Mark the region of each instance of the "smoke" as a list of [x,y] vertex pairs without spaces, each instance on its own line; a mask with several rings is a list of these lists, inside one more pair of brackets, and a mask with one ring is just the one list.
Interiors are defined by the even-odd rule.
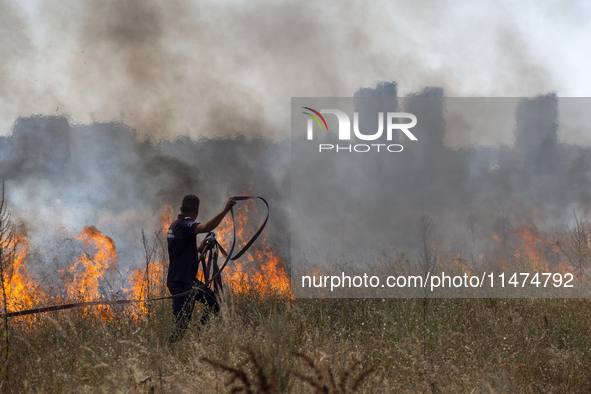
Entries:
[[[375,88],[360,89],[352,99],[302,98],[294,101],[292,123],[294,138],[292,142],[292,257],[294,266],[302,261],[323,262],[330,256],[340,263],[344,259],[356,261],[394,248],[411,254],[422,245],[416,227],[417,219],[426,213],[438,224],[432,240],[444,252],[489,252],[497,247],[494,235],[503,240],[503,249],[510,232],[522,226],[549,234],[575,224],[573,212],[580,216],[588,217],[591,200],[591,154],[589,147],[564,142],[560,134],[576,134],[590,122],[588,112],[580,111],[589,100],[570,98],[559,99],[554,93],[527,99],[495,98],[446,98],[441,88],[428,87],[407,97],[397,97],[397,83],[381,83]],[[337,135],[340,128],[335,116],[325,115],[330,132],[323,134],[320,127],[315,128],[312,141],[306,138],[307,115],[299,114],[307,106],[314,108],[337,108],[347,113],[353,123],[352,108],[359,113],[359,128],[365,136],[372,135],[378,130],[378,113],[407,112],[415,115],[419,122],[411,130],[418,140],[412,142],[402,133],[387,142],[385,130],[379,140],[341,139]],[[386,151],[386,145],[397,143],[403,146],[403,151],[393,153]],[[310,258],[311,251],[317,252],[319,257]],[[571,117],[562,122],[564,115]]]
[[[449,96],[531,96],[544,91],[562,91],[575,76],[563,74],[552,54],[563,52],[564,43],[576,44],[566,20],[558,22],[546,12],[547,6],[531,9],[530,5],[510,6],[497,2],[485,5],[484,10],[495,23],[484,23],[482,6],[422,1],[407,3],[341,1],[337,3],[254,1],[239,3],[231,1],[212,2],[135,0],[90,2],[66,1],[59,4],[40,0],[15,5],[2,0],[3,17],[2,36],[4,52],[0,84],[2,91],[0,134],[7,134],[16,117],[38,114],[68,115],[76,123],[121,121],[138,131],[157,140],[185,135],[195,138],[214,135],[257,134],[282,139],[288,135],[290,97],[347,97],[361,86],[370,86],[381,80],[398,80],[407,94],[427,86],[442,86]],[[541,20],[553,25],[552,36],[528,31],[527,25]]]
[[[164,206],[170,206],[178,214],[182,196],[196,193],[202,200],[199,219],[204,222],[223,208],[227,197],[246,193],[265,196],[273,207],[273,220],[266,229],[268,243],[286,243],[289,187],[287,167],[289,147],[287,142],[276,142],[260,137],[248,139],[244,137],[194,140],[184,137],[173,141],[163,140],[156,144],[138,138],[136,131],[121,123],[93,123],[89,125],[72,125],[67,118],[56,116],[37,116],[17,119],[10,137],[0,137],[0,170],[6,182],[7,197],[21,232],[27,234],[32,252],[31,265],[34,273],[65,268],[80,251],[66,246],[68,237],[81,231],[84,226],[95,226],[113,239],[117,245],[120,265],[124,270],[142,261],[141,235],[143,229],[148,236],[161,229],[160,219]],[[261,220],[262,212],[248,216],[254,224]]]
[[[184,194],[195,193],[203,197],[202,219],[218,211],[227,196],[247,192],[265,196],[271,202],[274,221],[269,229],[275,243],[282,244],[287,236],[290,97],[348,97],[361,86],[372,86],[378,81],[398,79],[405,96],[426,86],[441,86],[447,95],[484,96],[496,95],[529,96],[578,86],[551,55],[562,53],[563,42],[573,42],[569,18],[557,22],[544,4],[538,10],[529,5],[490,3],[484,8],[499,23],[484,24],[481,6],[423,1],[402,3],[341,1],[337,3],[254,1],[245,2],[223,1],[213,2],[136,0],[89,2],[70,0],[57,3],[41,0],[19,3],[0,0],[0,42],[3,56],[0,65],[0,136],[0,166],[15,214],[42,257],[58,247],[49,234],[62,225],[77,233],[84,225],[95,225],[116,241],[124,264],[138,261],[139,231],[152,228],[165,203],[177,209]],[[528,33],[527,23],[540,20],[553,26],[553,37]],[[446,130],[445,138],[453,137],[455,130]],[[464,165],[465,171],[477,171]]]

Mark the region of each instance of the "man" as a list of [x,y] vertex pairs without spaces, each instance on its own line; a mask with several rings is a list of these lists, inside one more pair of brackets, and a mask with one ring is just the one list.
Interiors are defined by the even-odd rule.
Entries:
[[[235,203],[234,198],[229,198],[223,210],[205,223],[199,223],[195,222],[199,212],[200,199],[194,195],[187,195],[183,199],[178,218],[170,225],[167,236],[169,259],[169,267],[167,279],[167,287],[172,295],[180,294],[204,283],[196,279],[198,268],[198,253],[203,249],[204,243],[197,247],[197,233],[207,233],[215,229]],[[217,296],[210,288],[204,288],[198,291],[181,297],[173,298],[174,329],[169,338],[169,342],[173,343],[181,339],[189,323],[196,300],[204,304],[205,308],[200,319],[201,326],[206,324],[212,313],[218,313],[220,308]]]

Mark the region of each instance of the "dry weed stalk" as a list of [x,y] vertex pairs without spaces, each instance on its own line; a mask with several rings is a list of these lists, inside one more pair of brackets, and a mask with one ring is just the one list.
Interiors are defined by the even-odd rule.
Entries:
[[[2,191],[0,195],[0,274],[1,308],[2,312],[8,312],[8,303],[10,287],[10,282],[12,278],[18,243],[15,228],[10,215],[6,207],[4,181],[2,178]],[[4,315],[3,318],[4,326],[3,331],[4,343],[3,350],[4,358],[1,373],[3,380],[9,379],[8,365],[12,350],[10,342],[10,333],[8,316]],[[4,382],[0,385],[0,389]]]
[[574,228],[568,230],[568,237],[566,245],[566,250],[560,242],[556,243],[561,249],[563,253],[567,258],[569,262],[574,268],[576,270],[578,279],[581,280],[584,272],[591,260],[591,226],[587,221],[578,218],[573,211],[576,224]]
[[153,394],[155,391],[154,385],[151,383],[152,379],[151,377],[147,377],[138,383],[130,390],[125,394],[141,394],[139,393]]
[[[274,366],[261,356],[256,354],[253,349],[245,349],[248,355],[247,361],[236,367],[233,367],[206,357],[200,359],[222,370],[231,374],[230,379],[226,382],[226,386],[229,390],[229,393],[245,393],[249,394],[260,393],[276,393],[278,388],[277,372]],[[250,378],[246,368],[249,363],[254,367],[254,376]]]
[[297,371],[291,374],[311,385],[314,389],[314,393],[333,394],[340,394],[353,393],[357,391],[363,381],[375,370],[372,366],[364,369],[355,376],[352,374],[360,363],[358,362],[353,363],[347,368],[341,371],[338,375],[336,380],[332,369],[327,364],[323,367],[319,366],[311,357],[295,351],[293,354],[304,360],[313,372],[313,376],[306,375]]

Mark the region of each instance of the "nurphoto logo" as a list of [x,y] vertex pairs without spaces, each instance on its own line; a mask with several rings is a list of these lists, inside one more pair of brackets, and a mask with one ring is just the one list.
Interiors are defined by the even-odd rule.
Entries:
[[[387,112],[385,117],[383,112],[378,112],[378,131],[372,134],[365,134],[360,131],[359,120],[359,113],[354,111],[353,118],[353,132],[356,138],[363,141],[376,141],[382,137],[384,130],[384,117],[386,120],[386,141],[393,141],[393,131],[400,130],[412,141],[417,141],[416,137],[409,129],[417,125],[417,117],[411,113],[395,112]],[[321,114],[332,114],[336,116],[338,123],[338,140],[351,140],[351,124],[350,117],[343,111],[335,109],[321,109],[318,111],[309,107],[301,107],[310,112],[301,112],[309,117],[307,124],[307,140],[313,140],[314,120],[322,130],[329,131],[325,117]],[[403,146],[399,144],[373,143],[371,144],[340,145],[328,144],[319,144],[319,152],[332,150],[336,152],[343,151],[364,153],[373,150],[377,151],[400,152],[403,150]],[[399,123],[401,119],[409,119],[411,122],[403,123]]]

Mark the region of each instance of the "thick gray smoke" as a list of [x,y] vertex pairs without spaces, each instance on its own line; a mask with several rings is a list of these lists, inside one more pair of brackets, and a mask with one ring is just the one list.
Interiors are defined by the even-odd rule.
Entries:
[[[381,83],[375,88],[358,89],[355,99],[298,98],[294,103],[292,122],[294,133],[292,144],[293,264],[315,248],[322,261],[330,254],[354,261],[362,255],[380,254],[393,248],[414,254],[421,244],[421,236],[416,232],[420,215],[429,215],[437,226],[430,236],[441,252],[457,251],[481,253],[495,249],[497,241],[507,246],[512,231],[523,227],[549,233],[574,225],[575,216],[588,217],[591,209],[591,149],[582,145],[563,143],[561,133],[576,135],[589,127],[589,99],[559,98],[554,94],[522,99],[500,98],[445,98],[443,89],[430,87],[405,97],[397,97],[397,83]],[[389,142],[384,138],[374,141],[340,139],[335,115],[327,115],[329,133],[322,137],[320,126],[315,130],[313,141],[306,138],[306,115],[301,113],[301,107],[346,109],[348,105],[359,113],[359,127],[366,136],[378,131],[378,112],[407,112],[415,115],[419,121],[411,131],[419,140],[411,141],[401,133]],[[379,153],[372,143],[399,143],[405,148],[399,153],[388,153],[384,144]],[[513,135],[509,144],[501,143],[506,135]],[[495,145],[490,145],[491,137],[497,136]],[[486,135],[486,143],[479,142]],[[352,123],[352,112],[347,112]]]
[[[127,268],[142,262],[141,230],[149,236],[159,229],[164,206],[172,206],[175,215],[179,212],[182,196],[196,193],[202,201],[199,219],[206,220],[222,209],[227,197],[246,193],[264,196],[272,206],[272,220],[266,233],[268,242],[277,244],[286,241],[289,185],[288,178],[289,145],[262,138],[204,139],[197,142],[185,137],[173,141],[163,140],[157,144],[138,139],[136,131],[121,123],[94,123],[90,125],[72,125],[67,118],[55,116],[38,116],[17,119],[10,137],[0,137],[0,172],[5,180],[7,197],[20,230],[28,235],[32,253],[31,270],[37,273],[67,266],[72,263],[71,257],[80,253],[79,248],[73,249],[62,242],[72,240],[71,234],[78,234],[84,226],[95,226],[113,239],[117,245],[121,268]],[[264,206],[260,214],[250,216],[254,224],[260,222]]]
[[[442,88],[427,88],[408,97],[397,98],[397,83],[381,83],[375,88],[358,89],[356,107],[362,114],[361,128],[369,131],[377,128],[377,118],[366,115],[379,111],[398,110],[413,113],[421,120],[412,131],[421,139],[415,144],[407,144],[400,154],[367,154],[340,152],[328,168],[320,155],[299,155],[298,142],[291,158],[289,142],[247,136],[194,140],[187,137],[156,142],[140,138],[135,130],[120,122],[75,125],[68,118],[59,116],[38,116],[17,119],[10,136],[0,138],[0,170],[6,182],[7,196],[22,231],[30,237],[32,272],[43,273],[56,267],[63,269],[82,251],[71,235],[92,224],[115,240],[123,269],[141,262],[141,230],[149,234],[157,230],[164,205],[171,205],[176,213],[183,195],[197,193],[202,199],[201,219],[206,219],[221,209],[227,196],[245,193],[265,196],[272,207],[267,239],[281,250],[288,250],[290,235],[290,159],[296,163],[292,178],[293,196],[303,196],[312,203],[292,219],[297,237],[325,241],[326,246],[336,245],[346,251],[379,252],[394,247],[413,253],[420,240],[414,228],[420,213],[429,213],[437,223],[437,244],[447,250],[482,251],[492,246],[491,233],[502,234],[503,228],[528,224],[547,232],[573,221],[572,211],[588,216],[591,202],[591,149],[561,142],[559,132],[579,132],[585,129],[588,99],[559,99],[553,94],[527,99],[445,99]],[[488,135],[509,128],[515,140],[510,144],[479,145],[473,133]],[[468,217],[477,220],[475,245],[470,243]],[[451,146],[448,140],[459,142],[467,138],[466,146]],[[379,108],[364,100],[379,98]],[[571,117],[561,123],[561,109]],[[313,221],[302,224],[300,214]],[[329,135],[327,142],[342,143]]]
[[[270,137],[284,139],[289,134],[289,97],[348,97],[361,86],[370,86],[381,80],[398,79],[407,93],[428,86],[442,86],[450,96],[530,96],[546,91],[560,91],[570,87],[563,70],[547,60],[565,59],[581,51],[574,50],[564,53],[565,42],[572,46],[578,42],[570,30],[574,25],[547,13],[547,6],[531,9],[526,5],[492,3],[487,6],[457,3],[435,4],[425,1],[399,3],[343,1],[336,2],[216,1],[212,2],[135,0],[88,2],[68,0],[59,3],[37,0],[19,3],[0,0],[0,42],[2,49],[0,68],[0,135],[9,133],[12,124],[18,116],[58,114],[67,115],[76,123],[123,121],[143,136],[148,135],[156,140],[186,135],[196,139],[203,136],[258,133]],[[552,40],[523,29],[531,21],[552,25]],[[479,16],[483,11],[496,23],[484,24]],[[586,14],[573,5],[573,17]]]
[[[57,3],[40,0],[20,3],[0,0],[0,136],[0,168],[15,217],[29,236],[38,266],[64,265],[62,242],[72,238],[58,229],[63,226],[76,234],[84,225],[95,225],[116,241],[123,265],[140,261],[140,229],[152,230],[165,204],[177,209],[184,193],[197,193],[203,200],[202,218],[217,212],[227,196],[246,192],[265,196],[272,205],[271,242],[284,245],[288,236],[289,196],[289,100],[296,96],[347,97],[359,88],[383,80],[398,79],[407,91],[419,91],[425,86],[442,86],[449,96],[527,96],[580,86],[562,74],[561,64],[549,65],[544,59],[570,59],[581,51],[564,51],[562,43],[578,42],[571,33],[573,18],[583,18],[586,8],[573,5],[570,17],[558,20],[545,4],[536,10],[527,5],[490,3],[485,12],[500,23],[482,24],[481,5],[442,4],[423,1],[398,4],[387,2],[324,2],[226,1],[208,2],[135,0],[87,2],[73,0]],[[501,188],[505,197],[523,184],[503,163],[513,150],[527,151],[527,135],[515,146],[450,149],[457,131],[449,126],[437,143],[441,150],[418,152],[416,157],[435,154],[441,158],[413,169],[426,177],[416,188],[408,178],[406,196],[432,212],[449,207],[443,201],[438,209],[431,206],[425,192],[448,187],[447,177],[492,181],[494,192]],[[522,171],[553,171],[561,176],[567,167],[575,170],[563,180],[576,180],[577,190],[569,201],[587,201],[587,150],[561,144],[559,139],[551,143],[552,165],[538,168],[536,152],[530,153]],[[524,27],[531,21],[547,21],[559,35],[530,37]],[[377,171],[388,171],[388,165],[377,160]],[[473,136],[473,143],[483,140],[484,134]],[[533,188],[527,195],[538,196]]]

